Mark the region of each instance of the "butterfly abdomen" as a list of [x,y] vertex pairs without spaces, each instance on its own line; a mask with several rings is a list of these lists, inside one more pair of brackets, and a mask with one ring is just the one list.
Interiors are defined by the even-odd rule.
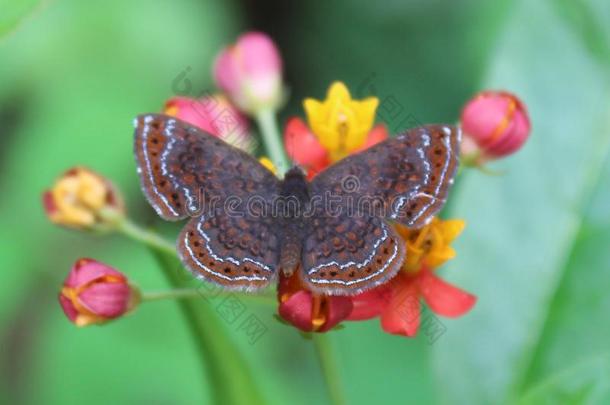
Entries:
[[299,266],[301,259],[302,243],[301,239],[294,231],[293,226],[287,229],[281,242],[280,265],[280,269],[286,276],[290,276]]

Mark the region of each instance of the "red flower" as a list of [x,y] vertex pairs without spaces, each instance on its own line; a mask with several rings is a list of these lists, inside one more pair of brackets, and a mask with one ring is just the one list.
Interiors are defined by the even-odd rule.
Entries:
[[128,282],[127,278],[120,272],[104,264],[91,259],[80,259],[74,265],[64,283],[59,298],[60,303],[65,314],[69,320],[79,326],[84,326],[103,323],[123,315],[134,307],[137,303],[140,294]]
[[434,313],[447,317],[459,317],[468,312],[475,305],[476,297],[444,281],[427,268],[423,268],[415,274],[410,274],[403,271],[399,272],[397,276],[389,282],[372,290],[367,291],[352,298],[353,309],[347,320],[364,320],[377,316],[381,316],[381,327],[388,333],[402,335],[411,337],[416,335],[420,324],[420,298],[422,298]]
[[[318,138],[309,128],[303,120],[297,117],[292,117],[287,121],[284,132],[284,139],[286,152],[292,160],[307,170],[308,176],[310,179],[323,170],[332,163],[332,159],[328,150],[323,147]],[[388,133],[386,127],[382,124],[378,124],[371,129],[363,145],[351,153],[357,153],[366,149],[388,138]]]
[[278,288],[278,299],[279,303],[278,312],[280,317],[299,329],[305,332],[326,332],[348,317],[352,311],[353,305],[350,297],[336,296],[316,295],[303,287],[299,279],[299,275],[295,272],[292,276],[287,277],[280,273],[280,280]]

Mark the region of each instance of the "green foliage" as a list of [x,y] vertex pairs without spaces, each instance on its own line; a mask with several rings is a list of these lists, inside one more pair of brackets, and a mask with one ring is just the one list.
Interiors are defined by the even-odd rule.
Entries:
[[[444,277],[480,297],[473,312],[457,320],[440,319],[448,330],[431,346],[423,336],[411,340],[382,333],[377,320],[347,324],[345,329],[326,336],[337,350],[348,403],[530,404],[539,403],[608,403],[608,387],[610,251],[610,163],[607,158],[610,145],[610,6],[603,0],[573,2],[558,0],[489,2],[478,0],[456,2],[318,0],[291,4],[290,10],[270,11],[255,27],[273,32],[284,54],[292,97],[283,115],[302,114],[301,100],[307,96],[321,98],[332,80],[344,80],[358,97],[375,93],[382,101],[395,98],[403,109],[398,117],[380,116],[395,131],[407,122],[456,122],[463,102],[481,88],[503,88],[517,93],[529,107],[534,129],[531,140],[519,154],[492,166],[507,173],[499,178],[466,171],[452,197],[451,216],[465,218],[469,224],[455,246],[459,256],[442,271]],[[105,326],[78,330],[64,320],[56,301],[57,290],[74,259],[88,255],[122,269],[142,288],[162,288],[166,283],[146,249],[117,237],[91,238],[52,227],[43,216],[39,195],[65,168],[82,163],[112,178],[126,194],[129,211],[141,222],[161,226],[140,194],[133,160],[131,119],[138,113],[157,110],[172,93],[172,81],[189,65],[194,89],[211,89],[210,67],[215,51],[250,26],[246,12],[235,4],[220,1],[188,2],[111,1],[99,3],[68,0],[44,3],[0,1],[0,125],[3,143],[0,152],[0,235],[2,279],[0,286],[0,391],[8,400],[24,403],[138,403],[149,402],[183,404],[206,402],[209,392],[195,349],[175,305],[165,302],[147,303],[130,316]],[[224,325],[254,370],[254,380],[271,404],[326,403],[327,394],[310,340],[301,339],[293,329],[274,321],[268,307],[248,307],[269,329],[254,345],[232,325]],[[177,228],[169,226],[160,228],[171,238]]]
[[14,30],[30,15],[34,12],[41,2],[40,0],[0,0],[0,38],[4,37],[13,30]]

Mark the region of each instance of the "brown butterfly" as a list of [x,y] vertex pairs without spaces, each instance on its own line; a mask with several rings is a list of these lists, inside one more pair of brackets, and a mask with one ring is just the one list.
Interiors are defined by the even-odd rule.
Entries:
[[230,289],[257,290],[270,284],[281,270],[288,275],[298,271],[303,283],[314,292],[339,295],[352,295],[385,282],[397,273],[405,257],[404,242],[387,221],[395,221],[411,228],[423,227],[444,204],[458,165],[460,128],[444,125],[429,125],[413,129],[339,161],[308,181],[299,168],[292,168],[281,180],[250,155],[180,120],[162,114],[146,114],[135,120],[135,154],[143,191],[152,206],[163,219],[175,221],[190,218],[178,239],[177,249],[183,263],[196,276]]

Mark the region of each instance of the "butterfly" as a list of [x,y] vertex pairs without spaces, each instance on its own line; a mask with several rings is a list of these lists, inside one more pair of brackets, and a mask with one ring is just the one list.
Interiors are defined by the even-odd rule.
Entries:
[[298,273],[303,284],[316,294],[353,295],[386,282],[396,274],[405,259],[405,243],[390,224],[396,222],[411,228],[419,228],[426,224],[444,205],[457,168],[460,133],[459,127],[444,125],[429,125],[412,129],[335,163],[309,181],[299,167],[291,168],[281,180],[250,155],[195,127],[173,117],[161,114],[145,114],[135,119],[135,155],[142,188],[147,200],[162,219],[174,221],[190,218],[178,237],[177,251],[184,265],[197,277],[229,289],[252,291],[266,287],[282,272],[287,275]]

